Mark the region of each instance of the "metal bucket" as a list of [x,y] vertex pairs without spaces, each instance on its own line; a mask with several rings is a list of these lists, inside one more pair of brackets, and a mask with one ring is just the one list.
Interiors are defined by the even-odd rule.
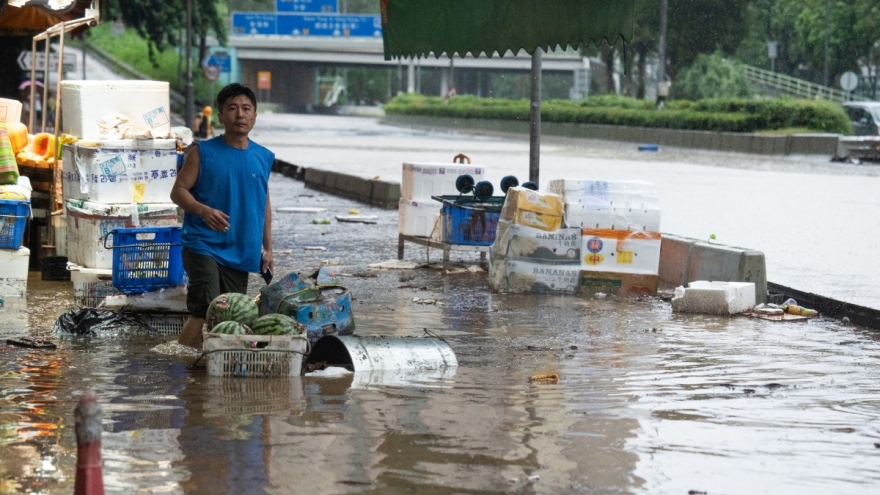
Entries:
[[401,337],[333,336],[324,336],[315,343],[307,359],[307,365],[323,363],[332,366],[342,366],[354,372],[377,370],[422,370],[439,369],[457,366],[457,360],[454,353],[446,342],[441,339],[433,338]]

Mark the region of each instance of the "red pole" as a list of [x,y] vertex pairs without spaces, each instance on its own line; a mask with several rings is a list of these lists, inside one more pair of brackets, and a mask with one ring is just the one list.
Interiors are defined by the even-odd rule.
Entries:
[[87,389],[74,411],[77,442],[77,466],[74,490],[74,495],[104,495],[101,453],[102,414],[102,409],[97,400],[97,393],[91,389]]

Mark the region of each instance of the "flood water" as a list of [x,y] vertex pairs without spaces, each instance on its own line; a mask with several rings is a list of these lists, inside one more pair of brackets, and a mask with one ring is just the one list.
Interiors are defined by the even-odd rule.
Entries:
[[[0,493],[72,494],[76,448],[72,410],[85,388],[95,388],[104,409],[103,457],[106,493],[120,494],[516,493],[751,494],[870,494],[880,490],[880,344],[877,333],[822,319],[801,323],[778,323],[749,319],[674,314],[665,300],[500,295],[489,292],[485,274],[449,273],[439,269],[374,271],[367,264],[396,258],[396,214],[308,191],[298,183],[272,175],[273,206],[326,206],[326,215],[275,214],[277,272],[306,271],[325,259],[344,279],[355,298],[356,335],[420,336],[427,330],[447,340],[459,360],[458,368],[439,372],[357,374],[336,378],[253,379],[208,377],[204,367],[189,368],[195,358],[153,352],[167,338],[126,332],[92,337],[56,337],[57,351],[37,350],[0,345]],[[73,303],[69,284],[39,281],[36,273],[29,286],[28,308],[21,326],[3,334],[48,336],[54,317]],[[311,218],[346,214],[353,207],[380,217],[379,225],[311,225]],[[531,375],[557,372],[558,383],[531,382]],[[406,259],[424,259],[424,248],[407,245]],[[441,305],[414,304],[413,297],[437,299]],[[452,258],[477,263],[476,254],[456,254]],[[304,251],[305,246],[324,246],[327,251]],[[258,291],[257,278],[252,278],[251,293]]]

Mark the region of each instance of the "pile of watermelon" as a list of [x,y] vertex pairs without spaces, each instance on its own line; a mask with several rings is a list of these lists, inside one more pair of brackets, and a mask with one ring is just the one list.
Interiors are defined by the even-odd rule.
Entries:
[[216,333],[239,335],[287,335],[302,334],[305,330],[302,324],[285,315],[279,314],[268,314],[258,318],[258,307],[256,302],[245,294],[233,293],[226,293],[219,296],[210,303],[206,316],[206,325],[209,332]]

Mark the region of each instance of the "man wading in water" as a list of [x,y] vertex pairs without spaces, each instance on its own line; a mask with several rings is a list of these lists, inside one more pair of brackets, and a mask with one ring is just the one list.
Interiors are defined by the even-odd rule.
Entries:
[[212,300],[221,294],[231,292],[246,293],[249,272],[271,274],[274,269],[271,233],[271,210],[268,189],[268,181],[275,154],[250,140],[249,133],[255,124],[257,103],[253,90],[236,83],[223,87],[217,97],[218,117],[225,130],[220,136],[199,142],[189,150],[171,192],[171,199],[185,211],[181,237],[183,248],[183,265],[189,279],[187,290],[187,307],[191,314],[181,331],[178,343],[201,349],[203,328],[208,307]]

